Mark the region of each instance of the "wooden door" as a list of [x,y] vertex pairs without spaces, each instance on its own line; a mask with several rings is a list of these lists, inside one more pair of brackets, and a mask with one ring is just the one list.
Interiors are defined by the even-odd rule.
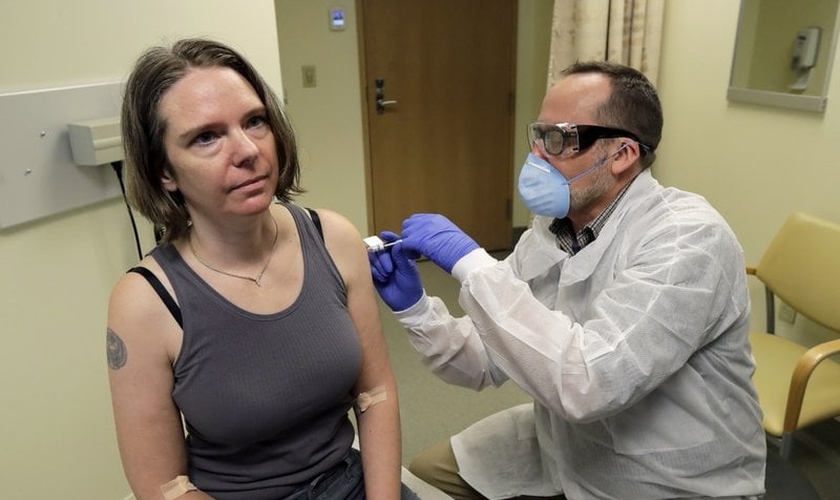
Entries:
[[[517,0],[359,0],[358,5],[363,79],[366,95],[364,111],[369,175],[369,212],[373,231],[390,230],[400,233],[402,221],[415,212],[434,212],[446,215],[489,251],[511,247],[511,215]],[[377,97],[387,103],[377,110]]]

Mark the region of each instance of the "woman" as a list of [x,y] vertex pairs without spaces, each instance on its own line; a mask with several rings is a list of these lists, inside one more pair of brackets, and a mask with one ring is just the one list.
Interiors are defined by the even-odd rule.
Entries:
[[[301,192],[295,139],[274,94],[246,59],[232,49],[212,41],[192,39],[179,41],[170,48],[156,47],[141,55],[127,83],[122,114],[129,202],[164,232],[161,244],[116,284],[109,305],[107,340],[110,384],[119,446],[126,476],[137,499],[214,499],[350,498],[393,499],[400,497],[400,437],[397,390],[381,329],[366,253],[360,235],[348,220],[329,210],[307,211],[291,203],[292,196]],[[347,412],[355,408],[361,454],[351,447],[355,434]]]

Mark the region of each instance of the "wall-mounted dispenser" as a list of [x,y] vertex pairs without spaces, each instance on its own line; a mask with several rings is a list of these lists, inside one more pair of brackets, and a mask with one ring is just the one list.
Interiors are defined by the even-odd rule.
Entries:
[[820,38],[821,33],[821,29],[817,27],[811,27],[798,30],[794,43],[793,53],[791,59],[791,69],[796,72],[796,81],[787,87],[792,91],[797,92],[806,91],[810,84],[812,70],[816,64]]
[[77,165],[84,166],[106,165],[123,159],[124,155],[121,138],[120,121],[118,117],[109,117],[72,123],[68,124],[68,130],[73,159]]
[[793,2],[789,0],[740,0],[740,11],[727,97],[728,101],[786,108],[824,114],[827,105],[829,84],[840,34],[840,0],[825,0],[802,2]]
[[792,69],[801,70],[806,70],[815,66],[817,59],[821,29],[817,27],[810,27],[798,31],[795,39],[791,65]]

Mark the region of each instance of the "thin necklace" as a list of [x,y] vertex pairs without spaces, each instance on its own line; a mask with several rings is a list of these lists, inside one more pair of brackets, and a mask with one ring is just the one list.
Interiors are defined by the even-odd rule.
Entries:
[[259,273],[254,277],[232,273],[214,267],[209,264],[200,258],[195,252],[191,238],[189,238],[189,246],[192,254],[200,263],[210,270],[220,274],[249,281],[250,281],[261,287],[261,280],[268,267],[276,249],[278,239],[279,231],[276,220],[272,216],[272,220],[274,224],[275,232],[274,240],[272,246],[271,251],[264,265]]

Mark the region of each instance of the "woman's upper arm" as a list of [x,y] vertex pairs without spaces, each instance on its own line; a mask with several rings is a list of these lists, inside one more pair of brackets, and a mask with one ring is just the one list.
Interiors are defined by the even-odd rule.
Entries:
[[162,498],[159,487],[179,475],[187,473],[187,467],[184,434],[180,414],[171,396],[174,383],[172,364],[174,339],[180,337],[180,328],[147,282],[137,274],[129,273],[118,282],[111,295],[108,312],[107,339],[108,370],[113,410],[119,447],[125,473],[137,500]]
[[348,308],[358,333],[362,345],[363,365],[357,389],[361,393],[381,385],[391,386],[394,382],[386,345],[382,331],[378,305],[372,281],[367,252],[358,230],[344,217],[332,211],[319,209],[327,248],[345,282],[348,298]]

